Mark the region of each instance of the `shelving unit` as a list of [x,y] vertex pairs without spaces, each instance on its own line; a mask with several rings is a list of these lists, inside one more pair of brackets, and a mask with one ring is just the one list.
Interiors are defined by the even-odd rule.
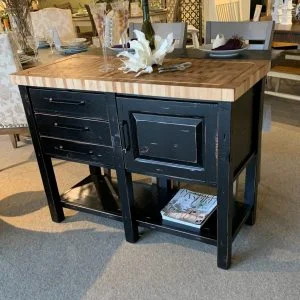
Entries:
[[[155,184],[150,184],[138,182],[133,182],[134,196],[134,216],[139,226],[148,228],[203,242],[212,245],[217,245],[217,210],[213,213],[196,234],[194,229],[189,230],[176,227],[176,225],[172,226],[163,224],[160,212],[176,193],[177,189],[166,191],[160,188]],[[121,203],[118,194],[118,186],[116,180],[105,176],[101,176],[90,175],[66,192],[61,197],[62,205],[67,208],[85,212],[116,220],[122,222],[122,212]],[[232,234],[234,240],[242,226],[249,216],[251,210],[251,206],[234,200]]]

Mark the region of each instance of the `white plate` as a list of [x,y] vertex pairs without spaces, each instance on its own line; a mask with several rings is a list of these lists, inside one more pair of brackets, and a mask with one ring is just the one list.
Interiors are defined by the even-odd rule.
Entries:
[[[123,48],[108,47],[109,49],[115,52],[119,52],[117,53],[122,52],[124,51]],[[134,52],[134,49],[128,48],[128,50],[127,48],[128,52]]]
[[74,38],[76,39],[65,41],[63,44],[66,46],[78,46],[86,42],[86,38]]
[[241,49],[229,50],[212,50],[212,44],[207,44],[202,46],[198,49],[204,52],[206,52],[212,57],[234,57],[238,55],[242,52],[248,49],[249,45],[244,45]]

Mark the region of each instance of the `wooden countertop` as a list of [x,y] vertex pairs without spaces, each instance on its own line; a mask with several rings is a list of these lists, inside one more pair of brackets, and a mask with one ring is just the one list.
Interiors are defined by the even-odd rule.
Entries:
[[103,59],[100,55],[74,55],[69,57],[61,59],[49,64],[22,71],[11,75],[12,80],[15,84],[20,85],[40,87],[92,91],[122,93],[148,96],[167,97],[196,100],[217,101],[225,101],[232,102],[237,99],[267,74],[270,68],[270,60],[242,59],[213,59],[203,58],[199,59],[195,58],[167,58],[164,65],[184,62],[188,61],[192,62],[192,67],[184,71],[171,72],[158,74],[156,70],[151,74],[146,74],[136,78],[134,73],[125,74],[117,69],[121,64],[119,58],[114,57],[113,60],[117,67],[113,72],[105,73],[99,72],[98,67]]

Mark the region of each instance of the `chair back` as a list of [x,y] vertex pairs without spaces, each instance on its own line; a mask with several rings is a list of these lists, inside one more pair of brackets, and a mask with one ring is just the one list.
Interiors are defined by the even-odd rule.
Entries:
[[168,23],[172,23],[181,21],[180,18],[180,0],[165,0],[165,4],[168,9],[167,18]]
[[67,9],[71,10],[72,15],[74,12],[70,2],[65,2],[67,3],[55,4],[53,5],[54,7],[62,9]]
[[244,39],[249,41],[249,50],[270,50],[273,37],[274,27],[274,21],[265,21],[263,22],[206,22],[206,43],[210,43],[217,35],[217,34],[221,33],[228,39],[234,35],[238,35]]
[[[169,33],[173,32],[173,36],[175,41],[175,48],[181,48],[181,49],[186,47],[187,24],[183,22],[178,22],[180,23],[156,23],[152,24],[155,34],[161,36],[162,38],[166,38]],[[129,37],[130,39],[135,38],[133,30],[141,30],[142,26],[142,24],[138,23],[130,23],[129,26]]]
[[75,29],[72,20],[72,15],[70,9],[50,8],[46,8],[35,12],[30,12],[32,22],[33,32],[35,36],[39,37],[43,37],[45,32],[50,28],[56,28],[60,38],[63,41],[70,40],[76,38]]
[[233,21],[241,21],[242,17],[241,16],[241,9],[240,0],[215,0],[215,5],[216,13],[218,21],[226,22]]
[[21,70],[21,66],[16,50],[13,46],[13,42],[12,33],[2,33],[0,36],[0,104],[0,134],[2,129],[6,130],[12,128],[27,127],[27,123],[23,106],[21,98],[18,87],[12,83],[9,77],[10,74]]
[[86,10],[87,10],[91,23],[92,27],[93,36],[97,36],[97,31],[96,27],[91,11],[90,6],[87,4],[84,5]]

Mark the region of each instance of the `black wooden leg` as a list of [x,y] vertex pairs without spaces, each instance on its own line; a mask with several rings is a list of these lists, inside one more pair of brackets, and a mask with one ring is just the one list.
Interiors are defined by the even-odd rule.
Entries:
[[162,178],[157,178],[157,186],[161,189],[167,192],[168,191],[170,191],[172,186],[172,181],[170,179]]
[[111,178],[111,170],[106,168],[103,169],[104,173],[104,176]]
[[258,182],[260,182],[261,166],[261,144],[262,132],[263,116],[264,102],[264,98],[265,82],[266,81],[262,80],[255,85],[254,89],[254,93],[255,101],[256,105],[255,118],[257,125],[255,136],[254,140],[257,141],[256,150],[257,148],[257,168],[256,173]]
[[16,134],[13,134],[9,135],[13,148],[17,148],[17,141]]
[[258,185],[257,174],[257,167],[258,161],[256,155],[249,163],[246,170],[246,174],[245,193],[245,203],[246,203],[252,206],[250,214],[246,222],[246,224],[250,225],[254,225],[256,220],[257,199],[257,189]]
[[93,175],[102,175],[101,172],[101,168],[96,166],[89,165],[90,174]]
[[221,176],[223,182],[219,181],[218,194],[218,208],[217,217],[218,215],[217,224],[218,232],[217,236],[218,258],[218,267],[224,269],[228,269],[231,263],[232,247],[232,226],[233,204],[233,188],[232,179],[228,173]]
[[55,222],[60,222],[64,220],[64,214],[57,185],[54,171],[51,159],[48,155],[44,155],[41,147],[37,129],[37,126],[33,117],[34,113],[31,105],[27,91],[27,88],[23,86],[19,86],[19,88],[25,110],[26,116],[32,138],[37,160],[39,167],[44,187],[52,220]]
[[139,235],[138,230],[138,225],[132,213],[134,208],[134,198],[133,191],[132,178],[131,174],[123,169],[117,169],[116,171],[117,175],[119,191],[119,195],[121,200],[122,206],[122,212],[124,224],[125,234],[126,240],[131,243],[135,243],[138,239]]
[[44,186],[45,191],[47,198],[49,208],[52,220],[58,223],[64,220],[64,214],[58,189],[57,185],[54,171],[51,159],[50,157],[43,155],[39,155],[36,149],[37,158]]
[[231,131],[230,122],[231,116],[231,107],[230,103],[225,103],[220,105],[219,115],[218,113],[219,121],[218,144],[218,175],[217,186],[218,192],[217,199],[218,197],[217,216],[217,237],[218,267],[224,269],[228,269],[231,263],[232,247],[232,226],[233,204],[233,173],[231,165],[230,151],[231,139],[230,133]]
[[115,94],[106,94],[108,112],[111,130],[111,134],[113,138],[114,146],[114,158],[118,183],[119,192],[119,196],[121,201],[122,206],[123,224],[124,222],[125,236],[127,241],[133,243],[137,241],[139,236],[138,231],[138,225],[133,215],[134,201],[132,178],[131,173],[126,171],[124,167],[123,156],[126,151],[122,146],[120,136],[120,131],[118,121],[115,98]]

